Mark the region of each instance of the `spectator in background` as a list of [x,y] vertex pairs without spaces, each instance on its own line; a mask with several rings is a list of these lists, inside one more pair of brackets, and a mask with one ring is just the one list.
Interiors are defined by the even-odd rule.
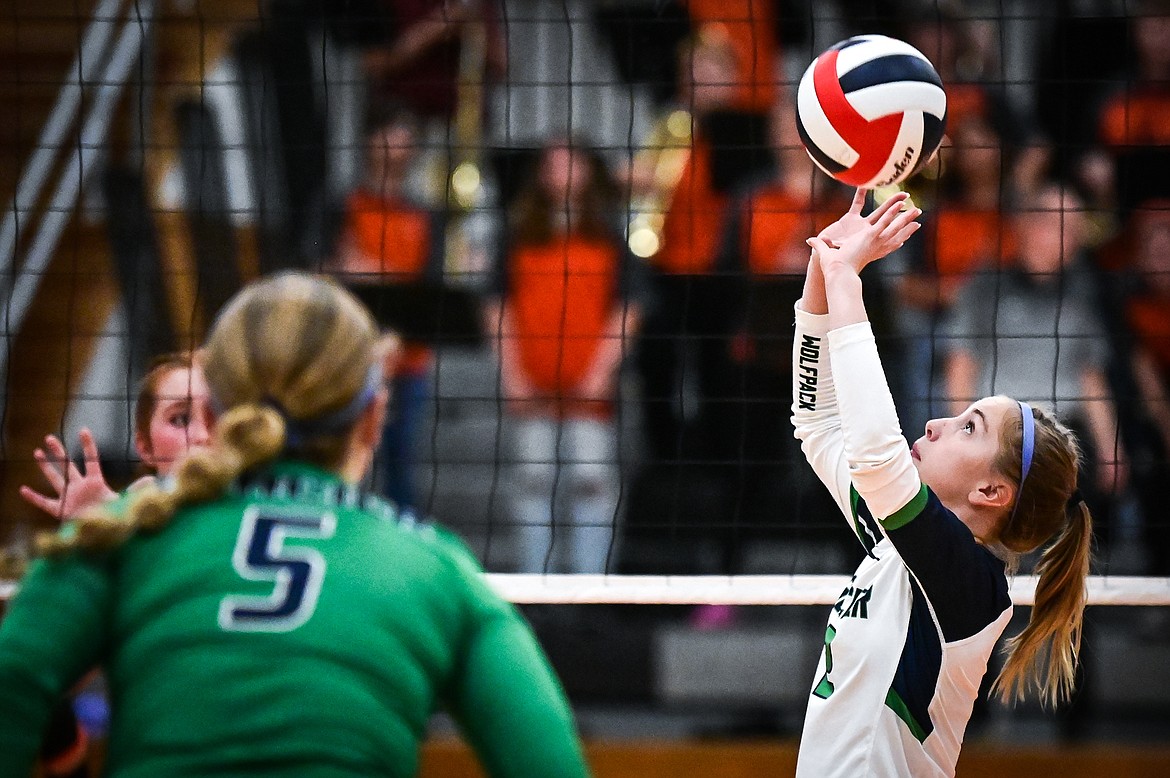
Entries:
[[[948,130],[974,117],[991,124],[999,131],[1022,132],[1021,123],[1013,120],[1011,108],[1001,87],[994,86],[989,80],[999,65],[996,59],[1000,53],[994,48],[981,45],[976,35],[975,22],[954,2],[931,3],[931,11],[923,14],[920,7],[904,13],[906,40],[921,51],[932,63],[946,87]],[[1013,137],[1011,141],[1021,140]]]
[[1164,489],[1170,478],[1170,199],[1159,199],[1144,203],[1132,212],[1127,243],[1131,250],[1130,283],[1119,306],[1109,308],[1120,312],[1125,333],[1125,375],[1131,382],[1131,391],[1125,394],[1134,400],[1120,405],[1120,415],[1132,464],[1132,482],[1143,515],[1144,547],[1148,553],[1148,575],[1170,576],[1170,521],[1164,513]]
[[907,266],[895,283],[899,326],[905,334],[907,379],[905,386],[915,393],[906,399],[903,414],[909,430],[920,430],[927,420],[950,412],[937,402],[942,358],[937,342],[938,326],[954,303],[958,290],[975,270],[999,267],[1003,257],[1012,255],[1012,233],[1001,209],[1001,178],[1004,152],[998,135],[983,113],[969,112],[950,125],[949,143],[941,149],[943,174],[935,188],[936,203],[923,218],[922,238],[902,253]]
[[406,105],[419,119],[427,146],[411,175],[411,188],[432,203],[446,202],[445,180],[453,167],[451,158],[452,146],[464,147],[466,153],[479,146],[483,112],[482,95],[482,82],[504,70],[505,50],[495,3],[484,0],[375,0],[380,12],[380,24],[389,32],[385,40],[364,50],[363,63],[375,103],[391,101]]
[[1107,153],[1097,152],[1086,154],[1080,161],[1079,174],[1093,193],[1095,200],[1117,206],[1124,217],[1137,203],[1153,197],[1170,197],[1170,109],[1170,2],[1166,0],[1142,0],[1134,4],[1130,24],[1136,61],[1135,68],[1122,86],[1106,99],[1099,117],[1099,134]]
[[502,392],[514,424],[514,450],[516,457],[514,514],[520,542],[520,569],[524,572],[542,572],[557,567],[554,527],[568,527],[569,572],[604,573],[615,530],[619,479],[616,426],[613,421],[621,362],[639,324],[635,265],[621,241],[616,188],[599,156],[573,141],[550,142],[541,153],[535,173],[517,197],[510,215],[508,238],[498,270],[498,301],[488,306],[488,328],[499,351]]
[[947,329],[946,388],[954,412],[966,407],[976,397],[998,394],[1053,406],[1057,412],[1087,434],[1080,435],[1086,451],[1086,477],[1081,479],[1086,498],[1099,516],[1105,513],[1107,499],[1127,484],[1127,463],[1119,442],[1115,408],[1105,372],[1110,356],[1105,330],[1094,306],[1092,286],[1087,275],[1091,264],[1084,252],[1085,223],[1082,203],[1070,190],[1051,182],[1024,201],[1012,226],[1016,239],[1012,266],[1001,271],[992,267],[972,277],[959,292]]
[[774,526],[790,518],[791,498],[799,481],[797,473],[805,469],[798,444],[789,432],[790,400],[792,373],[791,344],[791,306],[800,296],[810,254],[806,239],[835,221],[848,204],[841,188],[816,168],[800,142],[793,102],[786,96],[774,105],[770,117],[770,142],[777,162],[774,174],[738,199],[729,211],[724,252],[717,264],[719,271],[741,276],[745,289],[734,336],[730,342],[732,361],[739,367],[738,412],[733,432],[742,440],[740,496],[747,516],[755,525],[762,521]]
[[[777,100],[778,85],[774,75],[775,64],[781,59],[776,33],[775,0],[685,0],[684,5],[695,30],[719,30],[724,39],[734,67],[734,77],[730,84],[729,107],[748,114],[767,115]],[[759,143],[766,143],[766,139],[760,136]]]
[[[437,282],[442,278],[445,242],[445,211],[424,206],[406,190],[406,180],[418,150],[417,124],[412,114],[400,105],[388,104],[371,110],[368,122],[366,179],[349,199],[343,232],[332,270],[348,282],[407,286],[423,282]],[[384,429],[381,445],[383,491],[405,512],[418,509],[414,486],[415,445],[419,421],[430,393],[434,360],[433,350],[423,342],[405,340],[398,354],[392,381],[392,409]]]
[[[638,359],[646,442],[652,463],[685,459],[735,461],[739,444],[732,434],[738,393],[728,355],[728,344],[739,302],[740,280],[718,271],[716,260],[732,191],[754,172],[749,137],[728,127],[736,125],[737,61],[731,41],[721,28],[710,24],[683,46],[680,55],[680,107],[664,121],[671,142],[638,155],[633,172],[636,200],[633,234],[642,220],[661,224],[661,246],[643,253],[651,258],[654,297],[639,347]],[[693,415],[681,398],[693,392],[695,396]]]
[[[997,20],[970,14],[957,3],[945,1],[926,4],[911,4],[903,10],[902,19],[905,39],[925,54],[934,65],[947,90],[947,129],[950,134],[973,119],[988,125],[1006,152],[1004,162],[1028,171],[1043,166],[1047,159],[1047,152],[1040,142],[1034,119],[1009,98],[1002,74],[1004,67],[1001,39],[995,27]],[[936,168],[929,168],[910,181],[908,188],[928,213],[934,205]]]

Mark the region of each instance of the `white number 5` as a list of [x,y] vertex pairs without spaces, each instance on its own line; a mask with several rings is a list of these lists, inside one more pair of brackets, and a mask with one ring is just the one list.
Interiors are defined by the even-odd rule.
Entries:
[[270,632],[288,632],[304,624],[314,613],[326,572],[326,560],[318,550],[302,546],[284,546],[286,538],[326,539],[332,537],[336,529],[336,515],[327,512],[251,507],[245,511],[232,557],[233,567],[242,578],[251,581],[271,581],[275,586],[268,596],[230,595],[221,600],[218,617],[219,627],[229,631]]

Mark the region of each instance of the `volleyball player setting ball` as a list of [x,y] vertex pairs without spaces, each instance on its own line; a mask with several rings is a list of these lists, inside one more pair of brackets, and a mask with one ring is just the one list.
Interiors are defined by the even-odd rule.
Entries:
[[919,211],[900,192],[863,217],[867,188],[902,180],[932,154],[942,132],[946,96],[926,58],[906,44],[874,35],[838,43],[814,62],[801,84],[798,110],[811,157],[835,178],[859,186],[850,211],[814,238],[804,290],[795,312],[793,423],[808,461],[831,493],[867,554],[831,611],[807,709],[798,758],[797,776],[953,776],[968,719],[992,653],[1012,614],[1007,578],[1021,555],[1043,547],[1035,603],[1026,629],[1007,642],[1007,660],[993,688],[1008,703],[1035,692],[1047,704],[1066,700],[1072,691],[1086,594],[1092,518],[1076,488],[1079,448],[1074,436],[1049,413],[1003,396],[981,398],[956,417],[931,420],[912,447],[903,437],[862,299],[861,269],[900,247],[918,228]]

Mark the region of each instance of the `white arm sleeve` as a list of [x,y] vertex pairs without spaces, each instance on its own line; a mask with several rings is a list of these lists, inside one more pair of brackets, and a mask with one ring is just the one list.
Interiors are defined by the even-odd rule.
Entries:
[[880,360],[869,321],[832,330],[827,336],[832,369],[839,382],[836,393],[843,436],[844,455],[853,486],[864,500],[875,518],[883,520],[908,504],[921,490],[921,482],[911,456],[909,447],[902,435],[896,411]]
[[825,485],[846,518],[852,522],[849,467],[845,457],[845,448],[828,346],[828,316],[810,314],[797,307],[793,354],[793,392],[792,419],[795,437],[800,440],[803,453],[817,475]]

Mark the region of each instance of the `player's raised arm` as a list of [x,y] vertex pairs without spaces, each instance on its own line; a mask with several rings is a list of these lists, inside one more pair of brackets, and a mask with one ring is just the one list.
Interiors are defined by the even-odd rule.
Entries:
[[[833,312],[834,307],[847,307],[850,317],[864,316],[858,272],[865,265],[897,248],[918,228],[914,219],[920,212],[915,209],[900,213],[898,209],[908,199],[906,194],[895,195],[868,216],[862,215],[867,193],[858,188],[848,212],[809,242],[813,249],[803,295],[796,307],[796,328],[793,357],[793,425],[806,457],[845,515],[852,520],[850,463],[846,455],[846,437],[842,429],[833,365],[829,357],[829,333],[841,316]],[[852,282],[838,270],[837,262],[852,267]],[[827,256],[831,265],[833,288],[827,286],[829,276],[823,273]]]

